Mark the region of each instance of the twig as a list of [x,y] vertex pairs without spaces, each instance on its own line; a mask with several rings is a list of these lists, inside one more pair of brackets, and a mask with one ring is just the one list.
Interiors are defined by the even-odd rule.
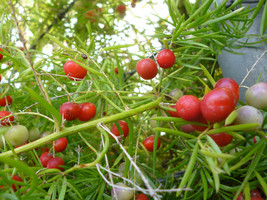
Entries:
[[108,127],[104,126],[106,125],[99,124],[99,128],[100,127],[106,131],[115,139],[117,143],[123,151],[127,157],[130,161],[133,166],[140,175],[145,184],[149,191],[149,195],[153,197],[155,200],[159,200],[160,198],[158,194],[157,194],[149,183],[149,182],[146,177],[145,177],[140,169],[136,164],[128,153],[123,146],[119,141],[116,136],[112,133],[111,132]]
[[[15,9],[14,5],[13,4],[12,0],[9,1],[9,2],[11,10],[13,17],[18,33],[20,41],[24,44],[23,45],[25,51],[26,57],[29,63],[35,78],[40,89],[46,101],[51,104],[51,102],[47,93],[42,83],[33,66],[33,64],[29,53],[27,49],[26,44],[27,43],[25,39],[19,26],[19,23],[16,16]],[[57,126],[58,124],[58,122],[56,118],[53,116],[54,119],[56,123]]]
[[241,81],[240,86],[241,86],[249,75],[254,69],[260,60],[261,60],[265,53],[267,53],[267,50],[265,50],[253,65],[251,68],[247,73],[243,80]]

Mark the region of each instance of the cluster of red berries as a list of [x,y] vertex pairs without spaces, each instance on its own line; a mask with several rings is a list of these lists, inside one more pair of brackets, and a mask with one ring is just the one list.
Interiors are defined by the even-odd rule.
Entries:
[[[171,108],[176,108],[176,112],[174,111],[168,111],[171,116],[175,117],[179,117],[187,121],[193,121],[202,123],[208,125],[209,123],[212,124],[226,119],[231,112],[235,109],[239,96],[239,85],[233,79],[227,78],[222,78],[215,84],[214,89],[208,92],[201,100],[193,95],[184,95],[176,102],[176,106],[172,105]],[[224,146],[228,144],[232,141],[233,137],[226,133],[219,133],[215,134],[210,135],[217,144],[219,146]],[[192,125],[192,127],[186,127],[191,129],[190,131],[194,130],[203,131],[208,127],[206,126]]]
[[[145,58],[137,62],[136,69],[138,73],[143,79],[148,80],[152,79],[156,76],[158,72],[158,68],[156,62],[149,58]],[[156,60],[158,64],[161,68],[166,69],[172,67],[175,63],[175,57],[174,53],[170,50],[168,49],[164,49],[157,54]]]
[[71,102],[67,102],[63,104],[62,104],[60,108],[60,113],[62,117],[68,121],[72,121],[78,118],[81,121],[87,121],[91,119],[95,116],[96,112],[96,106],[92,103],[83,103],[79,104]]
[[[18,175],[14,175],[10,178],[14,181],[19,182],[23,182],[22,178]],[[12,184],[11,186],[14,192],[16,192],[18,188],[21,188],[21,184],[20,186],[19,183],[15,183],[17,184]],[[6,186],[0,185],[0,189],[5,187]],[[0,177],[1,180],[3,178],[1,177]]]

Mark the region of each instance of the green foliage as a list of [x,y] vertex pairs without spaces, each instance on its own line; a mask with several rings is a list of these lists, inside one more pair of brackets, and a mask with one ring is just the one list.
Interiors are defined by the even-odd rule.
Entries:
[[[133,183],[138,184],[137,175],[143,174],[143,182],[139,185],[148,195],[152,196],[153,191],[163,199],[236,199],[239,193],[243,191],[247,193],[256,188],[264,195],[267,191],[266,184],[266,133],[261,130],[246,132],[259,124],[231,125],[237,115],[235,111],[226,120],[215,125],[209,124],[205,131],[184,132],[180,127],[187,124],[204,125],[198,122],[189,122],[178,118],[170,117],[167,111],[171,102],[168,95],[175,88],[181,89],[184,94],[190,94],[202,98],[205,93],[213,88],[215,83],[222,75],[217,63],[217,56],[223,50],[234,52],[233,44],[245,35],[258,11],[264,6],[264,15],[266,16],[266,4],[261,0],[256,9],[238,8],[242,1],[236,1],[227,9],[225,1],[218,5],[214,0],[196,1],[195,5],[186,0],[167,0],[163,3],[168,7],[169,17],[164,18],[155,13],[156,20],[142,19],[155,28],[155,34],[149,34],[143,28],[124,20],[128,13],[138,14],[131,6],[132,1],[106,1],[102,0],[94,1],[78,0],[70,1],[6,0],[0,3],[0,42],[4,57],[0,60],[2,81],[0,87],[1,98],[5,95],[12,95],[13,103],[0,109],[11,111],[15,117],[15,123],[29,127],[37,127],[41,133],[48,131],[52,133],[48,136],[15,148],[4,142],[4,146],[0,151],[0,186],[5,185],[0,191],[0,199],[104,199],[111,200],[112,183],[122,182],[122,178],[110,173],[118,173],[120,164],[126,162],[123,177],[129,180],[128,185],[133,188]],[[135,67],[138,60],[147,57],[153,58],[164,46],[175,52],[176,62],[172,68],[164,70],[160,69],[157,77],[150,81],[142,80],[136,72]],[[60,106],[67,101],[79,103],[90,102],[96,105],[97,115],[88,122],[62,120],[59,111]],[[53,155],[63,158],[65,162],[64,171],[43,168],[39,158],[43,147],[48,147]],[[87,76],[81,81],[74,81],[68,78],[64,72],[63,67],[68,60],[72,60],[87,70]],[[121,147],[108,133],[113,124],[118,124],[118,120],[127,121],[129,128],[129,137],[120,139]],[[226,132],[234,137],[233,143],[221,149],[207,134]],[[157,142],[160,137],[162,145],[156,152],[156,142],[153,153],[147,151],[141,141],[153,133]],[[63,136],[68,138],[68,148],[63,152],[54,152],[51,142]],[[136,2],[137,9],[144,5],[157,6],[157,1],[144,0]],[[127,6],[126,16],[117,11],[117,6],[123,3]],[[17,174],[22,177],[23,183],[17,183],[10,178],[10,174]],[[0,126],[0,143],[4,133],[8,128]],[[262,19],[261,34],[266,27],[266,19]],[[15,193],[10,186],[15,183],[20,187]],[[267,126],[266,109],[264,109],[265,119],[263,127]],[[156,120],[156,127],[152,127],[151,119]],[[173,189],[168,192],[163,192],[156,189]],[[254,143],[252,137],[258,138],[258,142]],[[185,191],[175,190],[186,187]],[[118,75],[113,71],[118,67]],[[15,14],[18,21],[12,20]],[[137,186],[135,191],[141,191]],[[133,53],[132,48],[138,49]],[[140,170],[135,169],[135,164]]]

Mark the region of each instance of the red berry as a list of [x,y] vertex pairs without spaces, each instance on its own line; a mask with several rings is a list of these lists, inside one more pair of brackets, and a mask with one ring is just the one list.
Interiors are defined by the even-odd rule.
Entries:
[[[11,116],[2,120],[0,120],[1,124],[1,125],[6,126],[10,125],[12,121],[13,123],[14,119],[14,116]],[[8,111],[0,111],[0,119],[3,117],[7,116],[13,113],[10,112]]]
[[231,144],[231,142],[233,138],[234,137],[228,134],[223,132],[224,133],[211,134],[209,135],[215,142],[218,146],[222,147],[228,145],[230,142]]
[[[2,60],[3,56],[4,55],[0,54],[0,60]],[[4,52],[3,49],[0,48],[0,51]]]
[[81,121],[87,121],[91,119],[95,116],[96,112],[96,106],[92,103],[83,103],[79,105],[80,110],[78,118]]
[[135,196],[135,200],[149,200],[149,198],[144,194],[140,193]]
[[193,121],[198,119],[201,117],[200,102],[201,102],[197,97],[190,95],[184,95],[177,101],[176,105],[176,109],[179,116],[183,119],[189,121]]
[[48,152],[45,152],[41,154],[40,158],[39,158],[43,167],[46,167],[49,160],[51,160],[53,158],[52,154]]
[[238,83],[234,80],[230,78],[223,78],[218,81],[216,83],[214,87],[215,88],[222,88],[222,87],[230,89],[235,95],[236,97],[236,102],[238,101],[239,97],[239,87]]
[[70,102],[65,102],[67,103],[62,104],[60,108],[60,113],[62,117],[68,121],[71,121],[77,119],[79,115],[79,111],[80,109],[78,104]]
[[61,170],[61,171],[65,170],[61,167],[59,166],[64,166],[65,164],[62,158],[58,157],[57,157],[50,159],[47,164],[47,168],[49,169],[53,169],[55,168]]
[[0,106],[4,106],[9,105],[12,103],[12,99],[11,96],[7,95],[9,96],[4,96],[4,97],[0,99]]
[[[123,132],[124,137],[126,138],[128,136],[129,132],[129,128],[127,122],[123,121],[120,121],[118,122]],[[112,132],[115,136],[119,137],[117,136],[120,136],[120,133],[116,125],[117,124],[114,124],[111,130],[111,134]],[[112,136],[111,136],[112,138],[114,137]]]
[[148,80],[152,79],[156,76],[158,71],[157,64],[152,60],[148,58],[144,59],[143,59],[138,62],[136,66],[136,69],[138,73],[143,79]]
[[[175,111],[167,110],[167,111],[171,117],[178,117],[179,118],[180,117],[177,111]],[[176,106],[175,105],[171,105],[168,107],[175,109],[176,109]]]
[[0,74],[0,83],[2,78]]
[[78,81],[82,79],[86,76],[87,72],[88,71],[73,61],[67,61],[64,65],[64,71],[67,76],[72,80],[74,80],[74,79]]
[[124,14],[126,11],[126,6],[124,5],[118,5],[117,7],[117,11],[122,14]]
[[[148,151],[153,152],[154,140],[155,136],[153,135],[152,135],[148,137],[143,141],[143,144],[146,148]],[[161,144],[161,142],[159,138],[158,139],[157,148],[158,150]]]
[[190,124],[185,124],[187,125],[183,125],[179,127],[181,128],[183,132],[188,133],[194,132],[195,130],[195,128]]
[[170,50],[169,49],[165,49],[161,51],[160,51],[156,58],[157,62],[161,68],[165,68],[164,69],[172,67],[175,63],[175,57],[174,53]]
[[261,193],[256,189],[252,190],[250,193],[251,197],[256,196],[261,197]]
[[236,103],[236,98],[234,94],[230,89],[226,88],[215,88],[206,94],[201,102],[201,110],[203,117],[207,120],[211,122],[218,122],[223,120],[235,109]]
[[56,140],[55,139],[54,145],[53,145],[56,152],[60,152],[64,151],[67,147],[68,143],[68,141],[66,137],[61,137],[63,138],[60,138]]
[[115,74],[118,74],[118,68],[117,67],[115,68],[114,69]]
[[[16,175],[15,175],[11,178],[15,181],[22,182],[22,180],[20,176]],[[17,190],[17,188],[15,184],[12,184],[12,188],[15,193]],[[19,188],[21,188],[20,184],[18,187]]]
[[251,200],[265,200],[260,196],[253,196],[252,195]]

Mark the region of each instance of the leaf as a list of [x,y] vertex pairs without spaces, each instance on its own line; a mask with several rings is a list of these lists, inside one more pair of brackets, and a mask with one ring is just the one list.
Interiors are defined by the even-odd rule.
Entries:
[[200,66],[202,69],[204,73],[210,82],[213,87],[214,87],[216,82],[215,81],[211,75],[205,67],[201,64],[200,65]]
[[[188,182],[193,170],[195,167],[195,165],[197,157],[198,150],[199,148],[198,143],[196,143],[191,157],[189,163],[187,167],[184,175],[180,183],[178,188],[181,188],[185,186],[187,182]],[[176,196],[180,196],[178,195],[182,192],[180,191],[176,193]]]
[[67,187],[66,181],[66,177],[64,176],[62,183],[62,185],[58,199],[59,200],[64,200],[65,198],[66,191]]
[[254,171],[254,172],[256,176],[262,187],[265,194],[266,197],[267,195],[267,185],[263,177],[255,170]]
[[32,97],[45,109],[53,116],[57,119],[58,123],[61,124],[62,120],[62,118],[59,111],[45,100],[38,94],[33,90],[25,86],[25,89],[30,93],[31,97]]
[[225,120],[225,126],[227,126],[233,123],[237,117],[238,116],[238,112],[235,110],[231,112]]
[[265,32],[267,28],[267,2],[265,2],[264,9],[262,15],[260,27],[260,34],[263,35],[264,35]]

